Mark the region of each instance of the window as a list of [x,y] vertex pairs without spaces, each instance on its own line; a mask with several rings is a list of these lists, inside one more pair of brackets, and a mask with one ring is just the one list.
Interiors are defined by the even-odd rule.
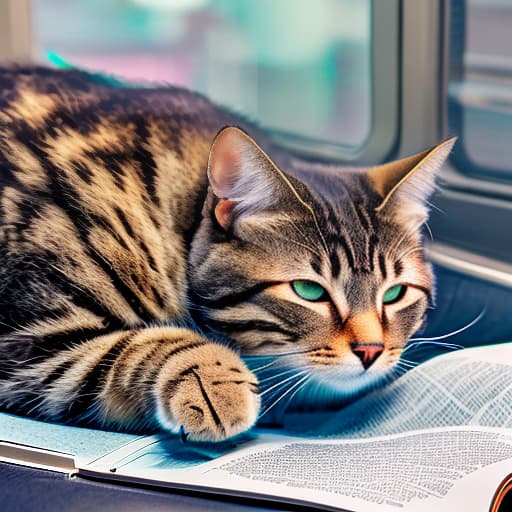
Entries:
[[218,102],[256,119],[263,125],[276,130],[347,147],[354,151],[363,146],[370,134],[372,117],[371,64],[371,0],[179,0],[90,0],[86,2],[70,2],[66,0],[32,0],[32,16],[35,47],[39,61],[57,60],[92,70],[99,70],[135,81],[164,81],[185,86],[202,92]]
[[464,2],[452,0],[452,23],[451,36],[452,58],[451,67],[452,73],[449,89],[449,119],[451,131],[461,135],[461,139],[456,146],[454,154],[454,163],[462,172],[502,180],[509,180],[512,175],[512,50],[510,28],[512,24],[512,3],[508,0],[468,0]]

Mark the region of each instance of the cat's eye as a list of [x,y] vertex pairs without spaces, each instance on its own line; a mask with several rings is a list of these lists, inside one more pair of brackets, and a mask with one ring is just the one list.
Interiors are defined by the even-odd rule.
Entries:
[[305,280],[296,280],[291,282],[291,285],[295,293],[300,297],[305,300],[314,302],[327,300],[327,293],[324,288],[320,285],[313,281]]
[[387,305],[395,303],[402,299],[405,294],[407,287],[404,285],[398,284],[387,289],[383,296],[383,304]]

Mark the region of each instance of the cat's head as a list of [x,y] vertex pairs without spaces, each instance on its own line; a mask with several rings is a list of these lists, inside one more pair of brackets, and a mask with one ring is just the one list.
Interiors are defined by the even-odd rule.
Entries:
[[208,167],[209,187],[201,223],[192,244],[189,269],[189,285],[195,308],[200,308],[205,326],[233,341],[243,354],[294,354],[280,357],[284,364],[300,368],[310,385],[348,397],[374,387],[389,376],[409,338],[422,324],[433,293],[433,277],[430,264],[423,259],[422,228],[427,218],[427,200],[434,189],[436,175],[453,146],[453,138],[412,157],[369,169],[351,169],[310,164],[291,159],[287,169],[279,169],[258,145],[240,129],[229,127],[221,131],[212,145]]

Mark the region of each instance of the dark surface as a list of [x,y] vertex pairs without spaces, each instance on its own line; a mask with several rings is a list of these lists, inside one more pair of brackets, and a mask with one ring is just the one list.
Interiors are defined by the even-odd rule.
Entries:
[[449,351],[441,346],[442,342],[458,344],[464,347],[470,347],[503,342],[512,341],[512,324],[511,319],[512,289],[436,266],[435,270],[437,285],[436,306],[428,312],[427,326],[423,332],[413,336],[422,338],[443,336],[467,326],[481,314],[481,318],[473,325],[458,334],[437,340],[431,340],[435,343],[422,345],[408,351],[408,358],[420,361]]
[[[135,512],[174,511],[183,512],[208,511],[229,512],[233,511],[254,512],[263,510],[268,511],[283,511],[298,510],[298,508],[284,505],[264,503],[260,506],[253,501],[242,499],[237,500],[224,497],[220,498],[197,494],[191,495],[165,490],[161,491],[138,487],[108,484],[82,478],[68,478],[65,474],[8,464],[0,462],[0,512],[53,512],[57,511],[76,512],[115,512]],[[300,508],[306,512],[308,508]]]

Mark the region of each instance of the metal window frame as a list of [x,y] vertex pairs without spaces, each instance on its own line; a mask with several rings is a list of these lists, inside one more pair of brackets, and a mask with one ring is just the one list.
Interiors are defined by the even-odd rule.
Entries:
[[2,0],[0,3],[0,61],[5,61],[28,62],[32,61],[32,34],[31,11],[31,0]]
[[[430,224],[436,241],[431,244],[430,256],[443,265],[449,257],[451,268],[463,273],[474,273],[475,267],[480,269],[479,275],[492,281],[496,270],[512,273],[512,194],[512,186],[468,175],[460,161],[454,158],[443,168],[441,188],[433,201],[435,205],[431,215]],[[460,49],[450,47],[451,14],[454,0],[402,0],[402,33],[401,132],[398,156],[403,156],[433,145],[445,138],[455,128],[448,118],[448,82],[453,75],[453,66],[457,70],[457,63],[454,59],[454,52]],[[504,286],[510,285],[509,281],[501,281]],[[461,134],[457,128],[453,135]]]

